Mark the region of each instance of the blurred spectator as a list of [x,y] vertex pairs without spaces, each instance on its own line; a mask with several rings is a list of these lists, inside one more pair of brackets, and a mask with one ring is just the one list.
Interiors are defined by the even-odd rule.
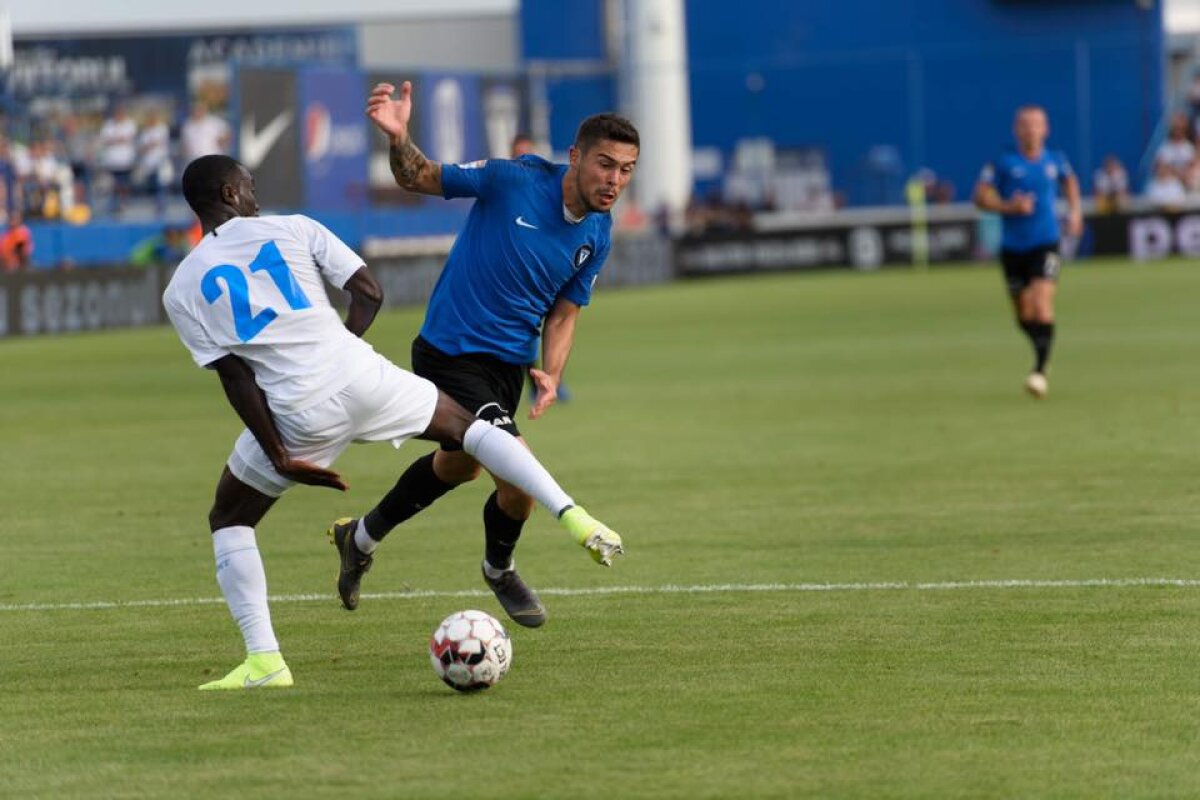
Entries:
[[189,251],[199,244],[204,234],[199,218],[195,219],[190,227],[186,229],[185,236]]
[[949,181],[941,179],[932,168],[924,167],[917,171],[914,177],[923,187],[924,196],[926,204],[947,204],[953,202],[956,190],[954,184]]
[[101,128],[99,138],[99,166],[112,177],[112,194],[108,210],[119,212],[123,210],[128,201],[131,189],[132,175],[137,157],[137,145],[138,127],[136,122],[130,117],[124,104],[117,104],[112,115]]
[[1120,212],[1128,206],[1129,196],[1129,184],[1127,172],[1118,158],[1113,154],[1109,154],[1105,158],[1101,167],[1094,172],[1093,179],[1094,201],[1097,213],[1107,214]]
[[95,154],[95,136],[85,128],[77,116],[72,115],[65,118],[62,125],[62,134],[67,158],[74,181],[74,190],[73,205],[86,205],[91,203],[91,169]]
[[0,195],[0,209],[6,219],[12,214],[20,210],[22,203],[16,169],[11,156],[10,144],[7,138],[0,136]]
[[150,112],[145,125],[138,136],[138,160],[134,178],[135,184],[155,200],[156,209],[161,216],[165,210],[167,189],[173,178],[174,172],[170,157],[170,132],[163,113],[157,110]]
[[229,125],[222,119],[210,113],[206,105],[197,101],[192,107],[189,117],[182,125],[180,133],[180,140],[182,163],[185,166],[193,160],[205,155],[227,153],[231,138]]
[[617,229],[628,233],[641,232],[647,230],[650,220],[647,214],[643,211],[633,195],[629,194],[622,197],[616,210],[614,225]]
[[1200,134],[1200,73],[1196,73],[1192,77],[1191,83],[1188,89],[1187,95],[1191,121],[1193,126],[1193,136]]
[[734,232],[750,230],[752,226],[753,212],[747,203],[742,202],[730,204],[725,202],[718,189],[713,188],[704,199],[698,200],[694,197],[685,211],[685,225],[689,233],[722,232]]
[[1163,163],[1167,165],[1180,181],[1186,180],[1186,173],[1196,157],[1195,147],[1190,136],[1190,124],[1188,118],[1182,112],[1172,115],[1169,125],[1168,137],[1159,148],[1156,153],[1155,160],[1156,164]]
[[1185,176],[1183,180],[1185,191],[1190,195],[1200,194],[1200,157],[1194,161],[1185,172]]
[[24,182],[29,176],[32,170],[31,156],[29,148],[22,142],[15,139],[10,139],[9,144],[10,160],[13,166],[18,183]]
[[192,247],[187,226],[177,226],[167,225],[161,232],[138,243],[130,254],[130,263],[134,266],[143,267],[161,264],[174,265],[184,258]]
[[536,154],[536,146],[534,140],[529,134],[523,133],[518,133],[512,141],[510,158],[515,159],[527,154]]
[[1145,195],[1148,200],[1161,210],[1175,210],[1183,206],[1187,199],[1186,190],[1182,181],[1167,161],[1156,162],[1154,178],[1147,185]]
[[30,171],[24,182],[24,204],[26,213],[33,217],[56,218],[61,214],[64,172],[69,169],[57,157],[53,143],[47,140],[42,140],[33,143],[30,149]]
[[23,218],[18,210],[10,214],[6,231],[0,238],[0,265],[7,274],[26,269],[29,264],[34,248],[31,230],[24,223]]

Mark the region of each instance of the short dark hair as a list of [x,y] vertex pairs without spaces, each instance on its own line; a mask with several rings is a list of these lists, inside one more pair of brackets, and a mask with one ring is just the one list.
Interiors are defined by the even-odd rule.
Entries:
[[221,186],[232,182],[242,165],[235,159],[225,155],[214,154],[199,157],[188,164],[183,173],[181,180],[182,192],[191,209],[198,214],[203,210],[218,205],[221,198]]
[[605,140],[631,144],[640,149],[640,139],[637,129],[627,118],[614,113],[608,112],[590,116],[581,123],[576,134],[575,147],[585,152],[598,142]]

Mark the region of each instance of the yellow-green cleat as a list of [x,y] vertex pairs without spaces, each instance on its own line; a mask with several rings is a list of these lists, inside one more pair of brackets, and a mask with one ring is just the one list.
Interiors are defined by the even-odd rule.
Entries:
[[258,653],[249,655],[245,661],[221,679],[206,683],[198,687],[201,690],[231,690],[265,688],[284,688],[294,686],[293,675],[278,651],[273,653]]
[[572,506],[560,516],[559,521],[578,544],[585,548],[596,562],[604,566],[611,566],[614,557],[624,553],[621,536],[591,516],[581,506]]

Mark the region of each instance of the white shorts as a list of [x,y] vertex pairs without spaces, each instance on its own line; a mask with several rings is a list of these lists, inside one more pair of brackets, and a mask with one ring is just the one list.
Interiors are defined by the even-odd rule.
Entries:
[[[432,382],[403,370],[380,355],[377,368],[371,368],[349,385],[327,400],[294,414],[275,414],[274,419],[287,452],[293,457],[328,468],[352,442],[391,441],[395,447],[427,430],[436,409],[438,390]],[[296,483],[279,475],[252,433],[247,429],[238,437],[227,463],[232,474],[239,480],[267,496],[278,497]]]

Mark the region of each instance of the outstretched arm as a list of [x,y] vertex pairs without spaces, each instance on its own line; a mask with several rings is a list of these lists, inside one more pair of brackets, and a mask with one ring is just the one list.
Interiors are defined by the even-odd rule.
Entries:
[[1081,194],[1079,182],[1074,173],[1066,176],[1063,180],[1066,198],[1068,203],[1068,216],[1067,231],[1070,236],[1077,237],[1083,234],[1083,224]]
[[576,322],[580,312],[580,306],[560,297],[543,323],[543,369],[530,368],[530,375],[537,388],[537,398],[529,414],[530,419],[537,419],[556,401],[558,388],[572,347]]
[[390,144],[389,162],[394,177],[399,185],[409,191],[438,196],[442,196],[441,165],[428,159],[413,142],[409,132],[409,124],[412,108],[412,84],[408,81],[401,83],[398,100],[391,97],[396,87],[386,83],[377,84],[368,98],[366,114],[379,129],[388,136]]
[[217,371],[228,400],[268,456],[277,472],[283,477],[304,484],[333,488],[345,491],[348,487],[338,473],[305,461],[291,458],[284,447],[265,397],[255,381],[253,372],[247,364],[237,356],[229,354],[208,365]]

